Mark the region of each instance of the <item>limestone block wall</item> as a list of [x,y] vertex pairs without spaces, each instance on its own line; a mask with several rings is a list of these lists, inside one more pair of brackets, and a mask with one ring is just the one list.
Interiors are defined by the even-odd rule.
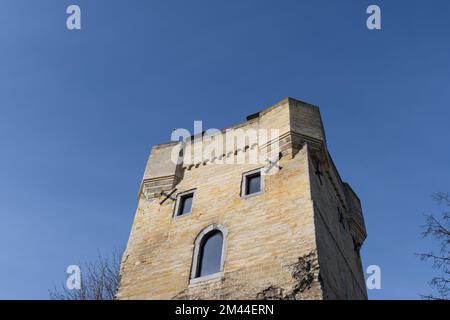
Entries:
[[[139,193],[138,206],[121,268],[121,281],[117,295],[119,299],[366,299],[360,257],[354,249],[352,229],[361,231],[359,240],[364,240],[365,233],[359,201],[354,193],[344,186],[328,155],[322,121],[318,107],[289,98],[247,118],[246,122],[233,127],[244,129],[277,129],[278,135],[240,148],[233,140],[233,151],[222,150],[205,157],[175,165],[169,158],[175,143],[155,146],[152,150]],[[194,283],[190,281],[192,269],[195,239],[206,227],[218,224],[227,230],[225,259],[222,273],[219,277]],[[279,170],[263,177],[263,193],[249,197],[241,197],[241,186],[244,173],[267,166],[267,163],[217,164],[217,160],[235,155],[247,157],[255,148],[265,157],[275,142],[280,146]],[[195,189],[191,214],[173,217],[178,194]],[[195,140],[189,142],[190,153],[199,148]],[[322,183],[318,182],[317,171],[324,175]],[[344,226],[354,220],[353,229]]]
[[[310,194],[307,149],[290,159],[286,158],[279,163],[284,168],[275,175],[264,176],[264,192],[259,195],[245,199],[240,196],[242,173],[258,167],[253,165],[207,165],[186,171],[183,179],[176,188],[181,192],[196,188],[191,214],[173,218],[174,201],[166,201],[162,206],[157,199],[149,200],[141,199],[122,268],[122,279],[118,299],[254,299],[274,296],[278,298],[322,298],[318,278],[314,222],[314,212]],[[222,224],[228,231],[224,277],[201,283],[189,285],[195,238],[205,228],[212,224]],[[308,257],[314,266],[310,266],[309,283],[298,289],[299,281],[296,277],[296,265],[302,257]]]

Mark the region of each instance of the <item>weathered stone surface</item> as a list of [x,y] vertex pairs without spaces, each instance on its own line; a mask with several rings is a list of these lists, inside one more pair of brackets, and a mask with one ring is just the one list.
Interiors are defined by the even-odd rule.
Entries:
[[[249,118],[240,127],[279,129],[281,156],[279,163],[280,170],[273,174],[263,176],[263,193],[245,198],[240,195],[243,173],[263,167],[261,164],[215,164],[209,161],[191,165],[174,166],[170,161],[170,149],[174,144],[160,145],[153,149],[143,180],[136,213],[129,240],[122,262],[120,286],[117,299],[367,299],[358,249],[366,237],[360,202],[352,190],[341,181],[328,153],[320,113],[317,107],[289,98]],[[222,274],[215,278],[196,283],[190,283],[195,239],[203,229],[217,223],[227,229],[225,261]],[[195,189],[191,214],[174,218],[175,198],[180,192]],[[273,142],[256,145],[262,152]],[[175,190],[173,196],[167,199],[160,191],[169,192]],[[249,153],[250,147],[235,152]]]

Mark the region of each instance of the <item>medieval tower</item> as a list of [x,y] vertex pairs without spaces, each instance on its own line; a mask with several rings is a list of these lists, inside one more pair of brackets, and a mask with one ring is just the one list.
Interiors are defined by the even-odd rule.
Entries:
[[[256,114],[250,116],[241,124],[228,128],[237,132],[271,131],[263,137],[241,139],[238,144],[239,137],[220,139],[225,147],[217,153],[217,148],[198,159],[191,154],[220,140],[212,137],[202,142],[203,135],[152,147],[139,192],[138,205],[127,247],[121,263],[121,281],[117,295],[117,299],[368,299],[359,251],[366,237],[366,233],[360,200],[350,186],[342,180],[328,152],[324,129],[318,107],[290,98],[286,99]],[[258,161],[236,161],[249,158],[253,151],[258,154]]]

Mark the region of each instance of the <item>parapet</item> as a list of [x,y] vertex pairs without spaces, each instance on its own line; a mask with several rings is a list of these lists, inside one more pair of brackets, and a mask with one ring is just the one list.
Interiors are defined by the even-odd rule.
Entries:
[[[325,133],[319,109],[318,107],[292,98],[287,98],[259,112],[247,117],[246,121],[223,130],[217,130],[216,135],[212,135],[209,139],[204,139],[205,133],[198,134],[184,141],[185,147],[177,164],[173,160],[174,149],[182,143],[178,141],[153,146],[142,181],[141,192],[147,199],[157,197],[163,192],[173,189],[183,177],[184,170],[215,162],[222,159],[255,150],[264,157],[269,158],[274,156],[273,150],[278,150],[281,156],[295,155],[306,143],[310,149],[315,162],[326,168],[330,167],[327,152]],[[221,135],[223,149],[216,150],[212,153],[205,154],[204,150],[208,148],[208,144],[214,143],[217,135]],[[257,134],[255,139],[249,132],[261,132],[261,130],[269,133],[263,138]],[[228,137],[222,133],[235,129],[236,135]],[[201,157],[197,158],[192,154],[200,148]]]

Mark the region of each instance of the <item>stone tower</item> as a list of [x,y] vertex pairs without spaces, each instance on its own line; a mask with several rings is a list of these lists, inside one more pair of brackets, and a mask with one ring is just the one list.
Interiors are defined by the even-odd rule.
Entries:
[[[224,138],[226,148],[196,158],[191,156],[199,148],[203,135],[190,137],[184,143],[176,142],[153,146],[141,185],[138,200],[138,206],[127,247],[121,264],[121,281],[117,295],[117,299],[368,299],[359,251],[366,237],[366,233],[360,200],[348,184],[342,181],[328,151],[323,125],[318,107],[290,98],[286,99],[256,114],[249,116],[245,122],[227,129],[242,132],[269,130],[272,134],[252,139]],[[258,161],[236,161],[236,158],[245,159],[255,150],[258,154]],[[215,138],[203,141],[204,150]]]

